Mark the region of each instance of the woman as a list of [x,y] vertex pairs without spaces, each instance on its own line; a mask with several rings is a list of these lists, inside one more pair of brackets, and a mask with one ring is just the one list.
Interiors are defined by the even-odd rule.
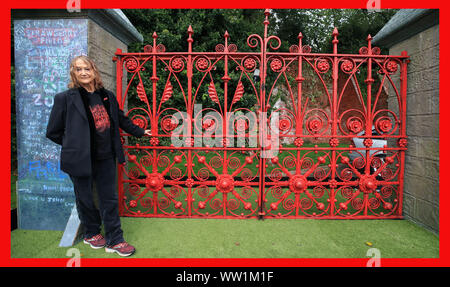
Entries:
[[[73,183],[79,217],[84,229],[84,243],[88,244],[95,249],[105,247],[106,252],[115,252],[122,256],[129,256],[135,252],[135,248],[124,240],[118,212],[118,197],[115,184],[116,180],[116,159],[122,164],[125,160],[119,132],[119,128],[136,137],[140,137],[145,134],[150,135],[150,130],[145,130],[133,124],[119,107],[114,94],[103,87],[99,72],[92,60],[85,56],[78,56],[71,61],[69,90],[55,95],[54,104],[49,119],[46,136],[54,142],[62,146],[61,153],[61,170],[68,173]],[[99,199],[99,210],[95,206],[93,196],[93,184],[95,184]],[[100,231],[102,220],[104,225],[105,238],[101,235]]]

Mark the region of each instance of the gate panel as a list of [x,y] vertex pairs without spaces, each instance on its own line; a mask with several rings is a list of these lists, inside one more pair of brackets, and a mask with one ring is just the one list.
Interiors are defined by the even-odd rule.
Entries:
[[[193,31],[188,29],[188,52],[167,52],[154,33],[153,44],[144,47],[144,53],[116,53],[118,102],[123,109],[127,99],[135,101],[136,106],[128,110],[127,115],[143,128],[152,130],[152,135],[137,140],[121,132],[128,163],[119,166],[120,215],[125,216],[155,217],[232,218],[400,218],[402,214],[402,201],[404,158],[407,143],[405,130],[407,53],[397,56],[380,55],[378,47],[372,47],[370,35],[367,46],[354,55],[338,54],[338,31],[333,30],[333,54],[314,54],[309,46],[302,44],[302,34],[297,45],[292,45],[288,53],[278,52],[282,42],[277,36],[267,36],[268,14],[265,10],[265,36],[251,35],[246,41],[255,52],[239,53],[235,44],[228,42],[229,34],[225,32],[223,44],[217,44],[215,52],[196,53],[192,51]],[[124,70],[129,74],[126,88],[121,85]]]

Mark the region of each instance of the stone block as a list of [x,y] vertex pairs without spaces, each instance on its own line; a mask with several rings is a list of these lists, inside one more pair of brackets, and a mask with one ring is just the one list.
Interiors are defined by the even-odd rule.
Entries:
[[407,113],[407,119],[406,125],[407,123],[406,129],[407,135],[411,136],[434,137],[439,137],[439,115],[415,115],[409,116]]
[[416,220],[431,228],[433,230],[439,231],[439,205],[428,202],[423,200],[417,199],[416,206]]
[[437,89],[435,90],[433,90],[432,93],[430,101],[431,101],[430,108],[431,108],[430,112],[434,114],[439,114],[439,90]]
[[416,175],[405,174],[404,181],[404,190],[411,196],[415,198],[428,201],[432,203],[439,204],[439,181],[431,179],[425,177],[421,177]]
[[107,74],[112,75],[113,69],[113,64],[112,58],[114,54],[111,52],[106,52],[103,50],[94,45],[90,45],[89,51],[88,52],[90,57],[92,57],[95,61],[98,67],[102,72]]
[[115,94],[116,90],[116,82],[115,77],[113,77],[107,74],[102,74],[102,78],[105,88],[106,88],[114,92]]
[[429,29],[425,30],[417,35],[416,35],[419,39],[419,47],[420,51],[423,51],[438,44],[439,44],[439,25],[435,25],[437,26],[430,27]]
[[420,137],[419,139],[418,137],[417,148],[417,156],[436,161],[439,161],[439,138],[430,138]]
[[396,44],[390,48],[389,55],[400,55],[402,51],[408,51],[408,55],[412,55],[420,53],[422,51],[434,46],[439,43],[439,25],[437,25],[425,30],[420,33],[415,35],[408,39]]
[[[406,216],[415,217],[415,204],[416,200],[415,197],[408,193],[404,192],[403,203],[403,215]],[[405,190],[406,192],[406,188],[405,186]]]
[[418,149],[418,144],[419,138],[415,136],[409,136],[408,139],[408,143],[407,148],[408,148],[406,152],[406,157],[409,158],[410,156],[417,157],[419,156]]
[[431,110],[431,99],[432,91],[429,91],[425,92],[407,93],[407,114],[410,115],[418,115],[429,114]]
[[[89,40],[88,38],[89,46],[88,55],[94,59],[101,73],[102,79],[106,88],[116,93],[116,63],[112,61],[112,59],[117,49],[121,49],[123,52],[127,52],[127,46],[121,41],[93,21],[89,21],[88,30],[89,28]],[[125,72],[124,77],[123,85],[126,85],[126,74]]]
[[424,162],[423,158],[408,156],[405,160],[405,174],[407,174],[415,176],[424,176],[425,172],[424,167]]
[[96,63],[103,74],[108,75],[111,77],[115,77],[115,64],[112,60],[113,56],[117,49],[121,49],[123,52],[127,52],[127,46],[123,42],[116,38],[93,21],[89,21],[89,50],[88,52],[91,57],[95,59]]
[[95,43],[99,44],[106,49],[113,49],[114,51],[118,48],[122,47],[126,47],[126,45],[125,44],[103,28],[93,21],[90,21],[89,26],[89,33],[93,36],[89,38],[89,41]]
[[410,62],[408,65],[408,71],[417,71],[431,68],[439,65],[439,45],[437,44],[433,46],[412,55],[410,55]]
[[389,54],[392,55],[401,55],[402,50],[403,51],[407,51],[409,56],[420,53],[420,45],[419,47],[418,42],[419,40],[418,35],[416,35],[412,37],[396,44],[392,46],[389,50]]
[[408,90],[406,92],[411,93],[436,90],[439,89],[439,65],[431,68],[417,71],[409,71],[408,74],[407,84]]
[[424,168],[425,172],[424,176],[434,179],[439,180],[439,161],[424,159]]

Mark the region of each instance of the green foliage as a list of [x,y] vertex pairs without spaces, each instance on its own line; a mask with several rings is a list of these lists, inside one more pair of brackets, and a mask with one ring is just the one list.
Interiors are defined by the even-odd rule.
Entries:
[[398,10],[396,9],[384,9],[378,12],[372,11],[365,9],[275,9],[273,18],[275,19],[276,27],[274,31],[275,35],[279,36],[282,41],[286,41],[291,44],[283,43],[284,50],[290,45],[298,43],[297,37],[300,31],[303,36],[302,43],[312,46],[312,52],[321,53],[332,52],[332,33],[335,26],[338,30],[339,34],[338,39],[339,40],[338,49],[338,53],[358,53],[359,48],[363,46],[367,46],[367,37],[369,34],[373,36],[381,29]]
[[[303,43],[309,39],[309,36],[304,34],[309,24],[309,16],[304,12],[308,10],[290,9],[274,9],[272,15],[271,19],[269,26],[270,27],[269,32],[279,37],[282,43],[280,50],[287,52],[290,46],[295,44],[298,45],[298,36],[301,31],[303,35]],[[276,24],[273,27],[272,23]]]
[[[371,11],[364,9],[357,9],[347,10],[339,9],[336,18],[335,25],[338,29],[339,34],[338,53],[348,53],[357,54],[360,48],[367,45],[367,39],[368,35],[375,36],[377,33],[389,20],[398,10],[394,9],[384,9],[379,12]],[[328,39],[327,44],[322,46],[321,49],[324,52],[332,52],[331,33],[327,38]],[[382,49],[382,53],[389,53],[384,47],[379,47]]]
[[[152,9],[148,10],[136,9],[124,9],[123,11],[133,24],[144,37],[144,45],[153,43],[152,32],[156,32],[158,36],[158,43],[163,43],[168,51],[174,52],[187,51],[188,44],[187,40],[188,36],[187,29],[191,25],[194,32],[193,37],[194,41],[193,46],[193,50],[199,52],[213,51],[216,45],[225,41],[223,37],[227,30],[230,36],[229,41],[237,45],[239,51],[249,51],[246,42],[248,36],[254,33],[262,34],[263,30],[263,10],[251,9],[244,9],[240,10],[232,9]],[[129,46],[129,52],[141,52],[143,47],[141,43],[136,43]]]

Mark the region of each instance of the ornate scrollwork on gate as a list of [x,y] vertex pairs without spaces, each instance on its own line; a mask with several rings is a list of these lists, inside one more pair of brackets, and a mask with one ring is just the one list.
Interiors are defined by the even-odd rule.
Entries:
[[[319,54],[302,43],[303,35],[299,34],[297,43],[291,46],[288,52],[279,51],[282,41],[274,35],[249,35],[247,45],[254,50],[243,54],[235,44],[229,42],[230,35],[225,31],[224,42],[216,45],[214,52],[206,53],[193,52],[193,30],[189,27],[187,52],[168,52],[154,32],[152,44],[145,45],[143,53],[116,53],[117,75],[117,94],[120,107],[124,109],[127,98],[129,103],[128,116],[136,125],[152,131],[151,135],[137,140],[122,131],[121,135],[128,163],[119,166],[120,213],[124,216],[218,218],[398,218],[402,216],[402,200],[404,160],[407,143],[405,125],[407,53],[400,56],[382,55],[379,47],[372,47],[372,37],[367,37],[367,47],[363,47],[354,55],[338,53],[338,32],[335,28],[332,34],[333,53]],[[264,24],[267,28],[270,11],[266,9]],[[128,79],[126,86],[121,85],[125,72]]]

